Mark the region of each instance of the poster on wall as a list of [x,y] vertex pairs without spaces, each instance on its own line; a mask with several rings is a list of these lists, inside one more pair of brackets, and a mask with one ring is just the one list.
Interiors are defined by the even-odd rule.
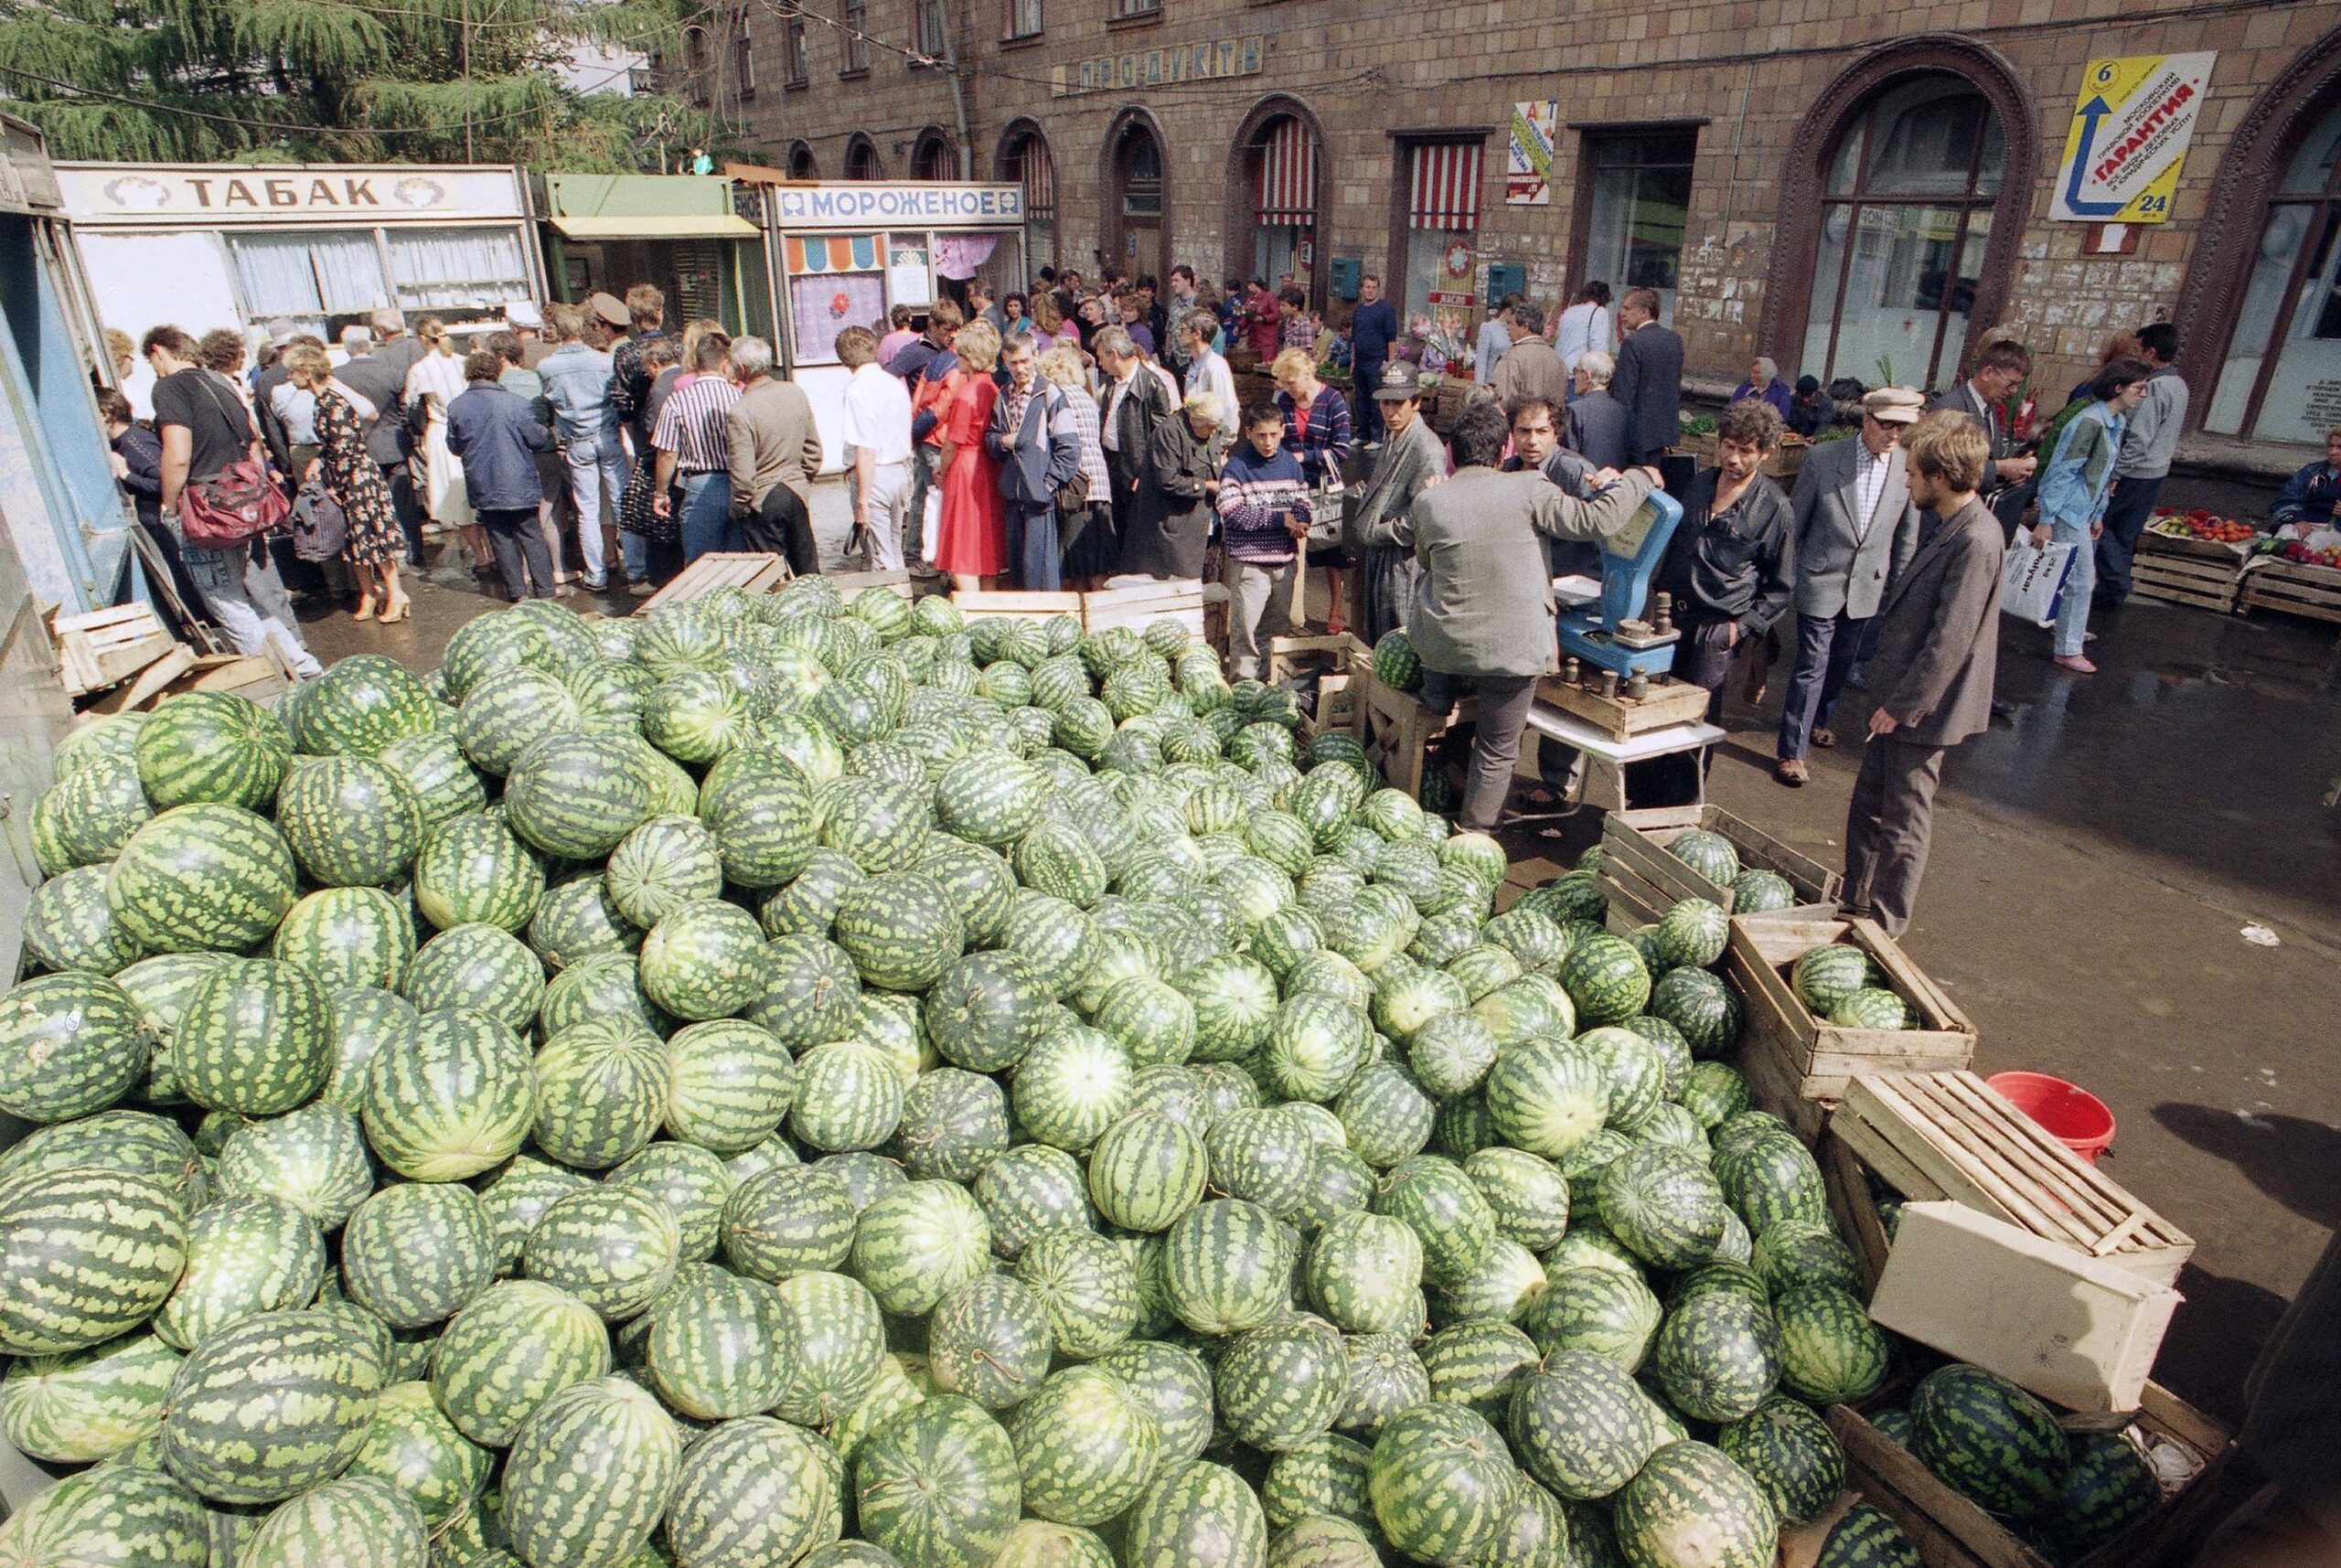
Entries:
[[1551,200],[1550,174],[1558,122],[1558,101],[1515,101],[1511,118],[1506,173],[1506,198],[1509,205],[1549,206]]
[[2161,223],[2170,217],[2172,200],[2217,56],[2213,51],[2099,59],[2088,63],[2055,182],[2051,217],[2057,220],[2103,223]]
[[791,324],[797,364],[837,363],[836,339],[848,326],[861,325],[882,335],[886,331],[887,306],[884,280],[880,273],[831,273],[796,277],[790,281]]
[[1473,308],[1478,303],[1474,286],[1476,261],[1470,235],[1452,232],[1441,240],[1437,269],[1433,275],[1427,303],[1434,308]]

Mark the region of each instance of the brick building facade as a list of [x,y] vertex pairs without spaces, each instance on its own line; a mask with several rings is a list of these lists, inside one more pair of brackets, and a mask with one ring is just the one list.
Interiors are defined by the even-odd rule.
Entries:
[[[1021,179],[1032,211],[1026,264],[1053,258],[1093,273],[1106,256],[1154,272],[1183,260],[1213,276],[1296,272],[1318,297],[1359,267],[1419,311],[1432,295],[1482,294],[1494,267],[1555,309],[1587,279],[1658,286],[1688,344],[1693,379],[1726,385],[1759,353],[1784,373],[1950,385],[1968,351],[2004,331],[2036,349],[2041,400],[2055,407],[2111,332],[2157,318],[2178,322],[2199,431],[2254,437],[2267,463],[2341,417],[2341,30],[2333,6],[2297,0],[1919,0],[1887,9],[1843,0],[748,0],[722,49],[698,41],[699,88],[763,160],[803,177]],[[2097,225],[2049,218],[2088,61],[2217,51],[2168,219],[2108,240]],[[1556,102],[1546,204],[1508,202],[1505,161],[1515,102]]]

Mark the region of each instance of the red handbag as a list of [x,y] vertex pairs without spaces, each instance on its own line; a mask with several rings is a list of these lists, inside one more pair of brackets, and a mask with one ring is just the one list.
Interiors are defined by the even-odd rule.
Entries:
[[[212,475],[187,485],[178,500],[178,520],[185,543],[198,548],[219,549],[236,548],[286,524],[292,507],[281,485],[273,479],[263,464],[246,456]],[[226,393],[207,379],[206,386],[221,402],[230,426],[251,431],[249,417],[240,421],[230,414]]]

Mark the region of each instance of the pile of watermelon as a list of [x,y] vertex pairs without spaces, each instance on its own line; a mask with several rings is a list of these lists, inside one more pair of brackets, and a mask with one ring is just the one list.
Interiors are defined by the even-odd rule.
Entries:
[[1723,1061],[1741,1029],[1716,906],[1691,901],[1630,939],[1609,933],[1590,867],[1494,907],[1506,857],[1380,783],[1348,736],[1301,742],[1289,694],[1239,681],[1174,624],[1085,635],[1073,620],[961,622],[953,605],[804,579],[766,598],[726,592],[618,622],[532,603],[471,622],[430,677],[360,655],[264,708],[201,693],[75,731],[32,822],[44,871],[26,936],[38,970],[0,1005],[0,1108],[41,1125],[0,1157],[0,1434],[68,1476],[0,1530],[5,1563],[370,1568],[1101,1568],[1762,1567],[1780,1525],[1827,1506],[1844,1464],[1815,1407],[1876,1391],[1889,1361],[1807,1151]]

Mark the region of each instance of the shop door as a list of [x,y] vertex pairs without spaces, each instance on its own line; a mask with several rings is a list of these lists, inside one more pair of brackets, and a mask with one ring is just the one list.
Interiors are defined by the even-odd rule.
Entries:
[[1115,158],[1117,215],[1119,242],[1116,248],[1133,276],[1150,273],[1159,279],[1165,270],[1163,234],[1165,210],[1163,163],[1160,146],[1149,127],[1134,123],[1123,130]]

